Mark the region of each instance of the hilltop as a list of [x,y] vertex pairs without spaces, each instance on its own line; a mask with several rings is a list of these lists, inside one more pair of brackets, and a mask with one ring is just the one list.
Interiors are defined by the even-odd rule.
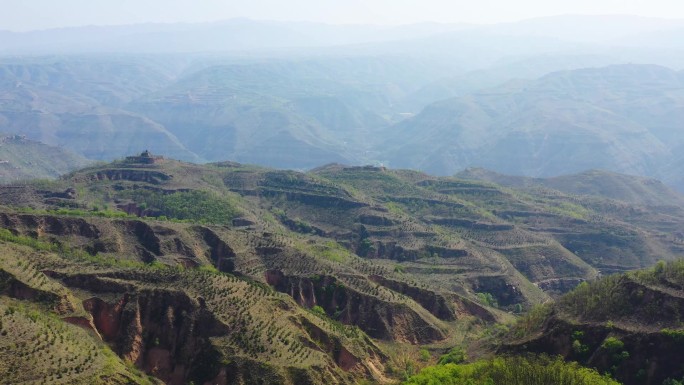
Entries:
[[30,140],[24,136],[16,135],[0,135],[0,183],[4,184],[23,180],[47,178],[54,178],[71,171],[84,167],[92,162],[78,155],[58,147],[49,146],[39,142]]

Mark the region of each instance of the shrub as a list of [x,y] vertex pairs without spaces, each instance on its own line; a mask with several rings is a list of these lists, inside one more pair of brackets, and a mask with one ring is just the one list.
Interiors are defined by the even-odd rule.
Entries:
[[311,311],[316,314],[321,316],[325,316],[327,315],[325,311],[321,306],[317,305],[315,305],[315,306],[311,308]]
[[420,373],[409,378],[404,385],[432,385],[436,384],[445,385],[619,385],[619,383],[606,376],[601,375],[592,369],[582,367],[576,363],[566,363],[560,357],[552,358],[545,356],[539,357],[508,357],[479,361],[475,363],[458,365],[452,363],[425,368]]
[[498,307],[498,303],[495,297],[490,293],[484,292],[486,293],[476,293],[478,299],[481,303],[491,307],[495,307],[496,308]]
[[465,350],[461,347],[454,347],[445,355],[441,356],[438,362],[439,365],[452,364],[459,364],[465,361],[467,358]]
[[614,352],[621,350],[624,346],[624,344],[622,341],[615,337],[610,337],[606,338],[601,347],[609,351]]
[[678,341],[683,340],[684,338],[684,330],[670,329],[665,328],[660,331],[662,334],[667,336]]

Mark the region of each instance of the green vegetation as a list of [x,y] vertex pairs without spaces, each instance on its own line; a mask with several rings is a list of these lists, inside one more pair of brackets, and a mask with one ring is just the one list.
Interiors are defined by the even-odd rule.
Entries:
[[624,343],[620,339],[611,336],[605,339],[601,346],[602,349],[606,350],[609,356],[611,366],[609,370],[613,373],[617,372],[617,367],[624,361],[630,357],[629,351],[624,350]]
[[572,335],[572,348],[574,353],[580,356],[586,355],[589,351],[589,346],[583,343],[584,332],[580,331],[575,331]]
[[467,360],[466,351],[461,347],[454,347],[447,353],[440,357],[438,361],[438,365],[455,364],[461,364]]
[[185,220],[202,223],[207,223],[224,224],[229,223],[236,216],[238,212],[235,201],[228,196],[204,191],[198,191],[176,192],[170,194],[166,194],[143,190],[134,190],[123,193],[122,196],[130,198],[140,206],[153,212],[158,212],[161,219],[170,218],[181,220]]
[[612,275],[590,283],[586,282],[582,283],[571,292],[560,299],[559,305],[565,310],[573,314],[591,319],[604,319],[608,320],[611,317],[626,315],[632,313],[632,306],[628,301],[629,296],[623,283],[626,277],[622,275]]
[[601,346],[602,348],[612,352],[618,351],[620,350],[624,347],[624,343],[617,338],[615,337],[608,337],[603,343]]
[[542,357],[509,357],[480,361],[470,364],[447,364],[423,369],[420,373],[412,377],[403,384],[408,385],[431,385],[435,384],[444,385],[619,385],[619,383],[590,369],[581,367],[576,363],[566,363],[560,358]]
[[675,340],[680,341],[684,340],[684,330],[682,329],[671,329],[665,328],[660,331],[662,334],[667,336]]
[[[582,283],[553,303],[534,310],[520,319],[506,338],[507,343],[521,349],[530,344],[546,347],[543,351],[549,354],[563,354],[582,363],[590,364],[603,372],[629,384],[648,383],[659,384],[666,380],[672,381],[680,375],[680,366],[668,364],[684,337],[681,315],[681,300],[684,287],[684,260],[676,260],[668,262],[659,262],[647,269],[611,275],[589,282]],[[643,362],[643,354],[648,351],[649,365],[659,365],[659,371],[651,372]],[[659,350],[654,352],[648,349],[655,345],[659,346]]]
[[496,298],[490,293],[476,293],[478,299],[482,304],[493,307],[498,307],[498,304]]
[[311,308],[311,311],[316,314],[323,317],[327,316],[326,312],[325,311],[321,306],[317,305],[315,305],[315,306]]
[[544,322],[545,322],[554,309],[549,305],[537,305],[516,321],[511,330],[512,335],[519,338],[529,335],[539,330]]
[[[659,262],[651,268],[627,273],[607,276],[595,281],[582,283],[569,293],[562,297],[558,303],[559,308],[566,312],[585,319],[604,320],[608,328],[615,327],[615,322],[611,319],[642,313],[656,315],[664,310],[650,303],[641,303],[649,286],[669,286],[684,287],[684,259],[667,262]],[[636,283],[646,285],[636,290],[629,283]]]
[[652,267],[648,269],[640,270],[630,273],[630,276],[637,280],[646,284],[665,284],[670,283],[675,285],[684,286],[684,258],[672,261],[659,261]]

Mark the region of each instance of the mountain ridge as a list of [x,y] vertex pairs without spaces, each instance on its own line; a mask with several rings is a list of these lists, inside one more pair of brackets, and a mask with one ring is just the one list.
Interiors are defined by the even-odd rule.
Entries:
[[[620,65],[594,69],[555,72],[534,81],[502,87],[432,104],[421,113],[388,129],[393,134],[382,157],[398,167],[414,167],[446,175],[471,166],[490,168],[501,172],[534,176],[549,176],[595,168],[652,176],[667,175],[663,167],[675,146],[679,143],[675,120],[683,83],[682,73],[659,66]],[[663,103],[665,109],[634,108],[638,104],[653,106]],[[646,94],[637,94],[643,85],[653,91]],[[412,159],[405,154],[414,154]]]

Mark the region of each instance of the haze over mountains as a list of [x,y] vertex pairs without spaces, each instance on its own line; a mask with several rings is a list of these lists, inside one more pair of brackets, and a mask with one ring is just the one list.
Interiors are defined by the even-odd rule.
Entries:
[[156,24],[76,28],[18,33],[2,32],[0,66],[0,131],[18,134],[49,144],[63,147],[91,159],[110,160],[147,149],[177,159],[199,162],[230,160],[282,168],[307,169],[326,163],[379,164],[449,175],[469,167],[483,167],[508,174],[542,177],[599,169],[658,178],[675,187],[684,189],[681,154],[684,147],[682,126],[684,47],[677,38],[684,30],[683,21],[620,16],[562,16],[483,26],[479,25],[427,23],[403,26],[337,25],[239,20],[201,24]]
[[668,176],[668,164],[684,141],[684,128],[681,124],[684,104],[684,73],[657,66],[641,65],[619,65],[595,69],[584,69],[551,73],[537,80],[508,85],[429,105],[417,116],[391,128],[393,137],[386,145],[385,157],[394,165],[428,170],[440,174],[451,174],[469,165],[477,165],[510,174],[537,176],[552,176],[598,168],[643,175]]
[[[221,22],[78,27],[0,35],[0,383],[111,384],[340,384],[429,385],[460,382],[479,385],[540,385],[679,385],[684,383],[684,327],[684,61],[684,21],[629,16],[558,16],[487,25],[424,23],[397,26],[351,25],[233,19]],[[50,0],[30,0],[8,7],[34,26],[42,23],[26,4],[42,4],[40,16],[50,17]],[[109,11],[157,11],[154,2],[111,2]],[[103,0],[86,19],[113,20]],[[87,16],[90,1],[63,0],[57,8],[79,7]],[[215,9],[238,15],[237,3],[215,2]],[[164,12],[178,12],[183,1],[157,2]],[[385,0],[388,13],[408,4]],[[436,0],[445,11],[459,6]],[[48,19],[70,25],[75,19]],[[210,5],[193,2],[193,11]]]

